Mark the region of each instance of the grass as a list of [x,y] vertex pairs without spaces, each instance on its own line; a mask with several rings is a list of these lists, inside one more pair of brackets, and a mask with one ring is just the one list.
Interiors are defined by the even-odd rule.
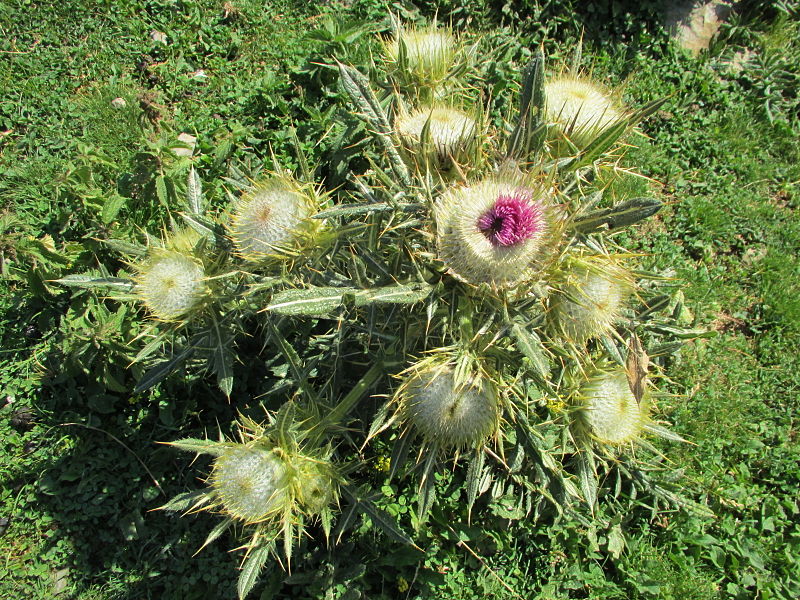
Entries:
[[[189,398],[179,384],[166,384],[144,399],[97,384],[96,373],[59,373],[52,356],[85,307],[65,293],[32,293],[26,271],[45,262],[16,248],[24,238],[84,244],[62,270],[96,263],[103,251],[89,239],[104,232],[93,195],[105,199],[123,179],[138,182],[140,192],[127,192],[121,214],[157,224],[163,216],[149,168],[182,131],[197,136],[206,181],[222,173],[225,162],[252,154],[296,165],[284,127],[295,122],[312,156],[322,156],[332,148],[320,111],[335,93],[329,72],[308,62],[344,44],[303,33],[323,21],[301,3],[217,2],[4,3],[0,8],[5,60],[0,63],[0,196],[7,225],[1,236],[7,278],[2,283],[0,378],[5,398],[1,421],[0,592],[7,598],[120,598],[233,598],[238,557],[212,545],[193,558],[214,521],[204,516],[184,520],[153,509],[174,493],[195,484],[187,461],[155,443],[206,423],[230,423],[237,410],[201,381]],[[659,400],[660,416],[692,444],[662,446],[670,461],[681,467],[693,499],[713,509],[713,519],[682,511],[637,514],[598,530],[573,522],[549,532],[518,523],[509,528],[503,513],[484,515],[470,525],[449,521],[458,512],[459,496],[445,499],[434,519],[451,527],[421,533],[424,557],[362,529],[330,552],[306,550],[307,565],[290,576],[275,569],[259,589],[263,598],[537,598],[800,598],[798,394],[800,371],[796,349],[800,339],[800,223],[797,219],[800,154],[796,72],[800,57],[795,25],[775,12],[750,13],[726,28],[711,55],[692,60],[673,49],[650,19],[649,4],[639,13],[623,12],[588,30],[586,55],[595,52],[595,72],[614,81],[627,80],[625,95],[633,105],[666,95],[671,99],[643,128],[647,138],[624,159],[652,180],[623,178],[612,185],[657,195],[670,206],[624,242],[642,253],[648,268],[676,270],[695,323],[718,334],[687,346],[668,369],[670,395]],[[515,2],[505,14],[493,3],[445,4],[439,14],[494,29],[486,44],[513,43],[505,57],[517,62],[548,33],[563,56],[582,26],[564,1],[550,8],[551,28],[514,21]],[[373,18],[386,14],[380,3],[363,1],[328,9],[334,17]],[[389,488],[384,493],[392,513],[404,516],[414,501]],[[729,65],[732,55],[745,47],[755,53],[740,72]],[[369,47],[363,38],[350,45],[353,58]],[[514,74],[514,63],[505,62],[494,73]],[[166,45],[151,39],[152,31],[165,33]],[[101,347],[96,360],[103,377],[105,356]],[[223,198],[222,188],[210,190],[213,202]],[[124,98],[125,108],[113,108],[113,99]],[[376,469],[379,489],[385,475]],[[240,406],[256,405],[246,396]]]

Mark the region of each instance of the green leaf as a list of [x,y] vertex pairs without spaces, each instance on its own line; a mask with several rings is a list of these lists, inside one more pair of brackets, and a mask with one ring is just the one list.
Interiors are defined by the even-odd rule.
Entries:
[[366,290],[359,290],[356,294],[356,304],[359,306],[377,303],[402,304],[410,304],[422,301],[427,298],[433,288],[429,285],[424,283],[414,283],[412,284],[401,284]]
[[341,305],[343,296],[347,292],[353,293],[357,290],[353,288],[314,287],[316,288],[287,290],[276,294],[272,297],[272,301],[265,310],[280,314],[292,316],[325,316],[336,310]]
[[197,552],[198,552],[210,544],[217,539],[234,523],[234,518],[226,517],[219,523],[215,526],[209,534],[206,539]]
[[[396,205],[391,205],[384,202],[373,203],[357,203],[341,205],[321,211],[312,216],[316,219],[324,219],[332,217],[347,217],[373,213],[377,212],[381,213],[386,212],[392,212],[398,209]],[[415,208],[419,205],[413,205]]]
[[211,361],[213,371],[216,375],[219,388],[229,399],[232,392],[234,380],[233,373],[234,352],[233,351],[233,337],[229,331],[223,328],[217,320],[216,316],[213,316],[212,341],[213,345]]
[[361,399],[378,379],[384,375],[384,369],[382,363],[378,362],[372,366],[362,378],[356,384],[339,404],[335,407],[323,418],[322,422],[323,426],[327,427],[333,425],[339,424]]
[[213,456],[219,456],[228,448],[233,444],[206,439],[188,438],[171,442],[166,442],[166,444],[177,448],[183,451],[193,452],[199,454],[209,454]]
[[108,224],[114,221],[120,211],[127,201],[126,198],[118,194],[114,194],[105,200],[101,214],[101,218],[104,224]]
[[165,504],[158,509],[174,512],[185,512],[208,501],[208,496],[206,490],[197,490],[181,493],[177,495]]
[[469,464],[466,478],[466,482],[468,505],[468,522],[471,515],[471,511],[475,501],[479,494],[485,462],[485,453],[482,448],[475,449],[475,454]]
[[69,287],[76,287],[86,289],[95,289],[99,288],[110,289],[126,292],[130,292],[134,286],[134,282],[128,279],[113,277],[98,277],[86,274],[73,274],[53,281],[56,283]]
[[142,256],[147,253],[147,249],[145,246],[127,241],[115,239],[102,239],[101,243],[119,252],[126,254],[137,256]]
[[610,530],[607,535],[608,540],[607,545],[608,552],[616,559],[619,559],[625,547],[625,539],[621,526],[618,522]]
[[269,327],[271,336],[277,344],[288,363],[292,373],[292,376],[297,384],[311,402],[318,402],[318,396],[309,385],[300,359],[296,351],[286,340],[272,321],[269,321]]
[[390,136],[391,129],[388,118],[378,100],[373,93],[367,78],[354,68],[339,63],[340,80],[345,91],[361,112],[364,118],[373,128],[373,133],[382,145],[391,165],[393,172],[402,185],[408,188],[411,184],[411,178],[408,170]]
[[270,554],[272,547],[271,543],[256,547],[250,552],[242,565],[237,587],[239,599],[243,600],[253,588]]
[[516,343],[517,348],[524,356],[528,358],[539,376],[546,380],[549,378],[551,369],[549,361],[545,355],[541,340],[538,335],[519,324],[516,323],[511,326],[511,333]]
[[520,109],[517,124],[508,141],[507,157],[521,159],[528,159],[532,154],[540,151],[545,137],[546,129],[543,125],[541,117],[545,102],[544,77],[545,59],[543,50],[539,48],[523,71],[523,90],[520,102]]
[[203,215],[203,201],[202,182],[194,166],[192,166],[189,171],[187,183],[186,201],[188,210],[193,214],[199,216]]
[[594,513],[594,508],[597,502],[597,496],[598,484],[595,465],[594,456],[590,449],[579,451],[576,457],[577,463],[577,472],[581,490],[583,494],[583,498],[587,503],[592,513]]
[[367,515],[373,523],[392,539],[400,543],[416,547],[412,539],[400,529],[389,514],[375,506],[373,502],[366,498],[362,498],[353,490],[348,486],[342,486],[343,495],[349,499],[359,511]]
[[655,214],[661,209],[662,203],[658,200],[651,198],[634,198],[618,204],[612,207],[593,211],[572,224],[575,230],[586,235],[602,229],[613,230],[629,226]]
[[191,356],[195,350],[194,346],[189,346],[178,354],[170,358],[159,363],[145,372],[141,379],[137,383],[133,391],[134,395],[147,390],[161,382]]
[[168,196],[167,187],[166,181],[163,175],[157,176],[155,181],[156,189],[156,194],[159,201],[164,207],[169,208]]

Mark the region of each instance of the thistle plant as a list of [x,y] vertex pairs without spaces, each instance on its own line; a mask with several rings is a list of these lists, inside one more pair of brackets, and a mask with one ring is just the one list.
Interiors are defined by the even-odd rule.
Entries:
[[[595,174],[615,171],[623,134],[660,107],[660,102],[627,111],[608,92],[585,79],[554,77],[546,84],[546,57],[539,51],[524,71],[517,119],[501,124],[451,107],[477,105],[480,90],[468,91],[456,81],[469,69],[461,47],[447,28],[414,29],[396,25],[393,39],[384,43],[388,61],[374,66],[378,86],[353,67],[337,62],[342,88],[378,143],[365,173],[349,176],[347,187],[321,195],[297,143],[302,176],[251,177],[232,164],[227,182],[243,189],[226,214],[206,207],[198,174],[190,173],[186,205],[177,216],[194,233],[172,235],[172,243],[116,246],[137,256],[138,279],[99,273],[60,281],[68,286],[117,289],[119,300],[142,299],[155,317],[136,360],[150,362],[137,392],[157,384],[175,370],[201,357],[231,402],[238,365],[265,361],[275,375],[267,393],[271,416],[268,425],[241,418],[239,442],[183,439],[173,446],[214,456],[204,489],[183,495],[164,508],[187,511],[210,510],[224,517],[209,542],[236,523],[249,532],[239,592],[246,595],[271,552],[287,564],[305,537],[307,523],[318,520],[327,536],[341,502],[340,536],[355,525],[358,512],[397,541],[414,543],[395,519],[380,511],[367,466],[354,457],[386,450],[391,456],[388,477],[416,483],[418,507],[411,524],[420,529],[435,502],[441,465],[452,460],[447,476],[464,483],[467,519],[480,500],[498,510],[498,496],[513,499],[516,518],[545,518],[555,512],[593,510],[602,480],[612,469],[637,489],[665,502],[680,503],[641,454],[629,453],[630,442],[657,453],[644,437],[650,434],[680,440],[653,420],[656,375],[684,340],[701,333],[675,321],[684,310],[663,274],[637,271],[630,254],[612,243],[609,233],[633,225],[658,211],[661,203],[650,198],[609,199]],[[237,357],[238,335],[261,336],[264,355]],[[387,399],[385,403],[359,402],[369,394]]]

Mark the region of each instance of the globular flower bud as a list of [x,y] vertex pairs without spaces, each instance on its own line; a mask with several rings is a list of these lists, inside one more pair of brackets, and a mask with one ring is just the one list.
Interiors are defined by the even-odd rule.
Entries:
[[214,461],[210,482],[223,510],[235,518],[248,522],[262,521],[281,508],[287,496],[287,469],[282,459],[274,452],[256,447],[242,445],[228,449]]
[[202,301],[208,290],[203,266],[200,261],[182,253],[165,250],[159,250],[137,267],[139,271],[136,282],[136,293],[155,317],[166,321],[179,319],[186,316],[202,305]]
[[[456,52],[456,43],[454,35],[448,29],[438,28],[434,25],[426,29],[404,28],[400,29],[393,38],[386,43],[385,47],[388,58],[395,63],[406,68],[408,77],[422,84],[434,84],[444,79],[453,64]],[[401,52],[404,52],[404,65],[400,65],[401,59]]]
[[[436,107],[426,107],[401,116],[396,121],[395,125],[397,133],[412,155],[416,151],[428,151],[431,162],[438,167],[448,166],[451,160],[463,160],[477,133],[476,120],[460,110]],[[430,144],[427,148],[423,139],[423,132],[427,124]]]
[[636,439],[642,431],[648,420],[646,400],[639,402],[631,391],[627,375],[623,370],[609,372],[601,372],[589,379],[580,389],[578,396],[579,409],[578,418],[581,426],[590,433],[591,438],[604,444],[619,445]]
[[634,287],[633,278],[629,271],[608,257],[600,256],[570,261],[565,264],[565,281],[560,290],[551,297],[549,318],[552,325],[557,332],[570,341],[580,344],[585,343],[588,339],[608,333],[620,319],[622,310]]
[[555,218],[545,191],[529,188],[517,182],[490,179],[471,186],[454,188],[446,192],[436,203],[435,214],[439,257],[456,277],[473,284],[488,283],[501,287],[512,285],[529,277],[552,252],[558,228],[554,226]]
[[239,255],[247,261],[258,262],[275,255],[279,249],[295,240],[304,232],[313,228],[310,218],[316,208],[314,200],[290,179],[276,177],[255,185],[253,190],[243,195],[236,203],[234,207],[230,233]]
[[545,85],[545,110],[548,121],[552,123],[559,133],[567,138],[579,148],[584,148],[603,131],[621,119],[624,115],[622,108],[601,86],[589,79],[571,76],[564,76],[553,79]]
[[474,377],[461,385],[457,385],[452,367],[446,366],[428,368],[411,375],[404,383],[401,389],[401,415],[426,441],[446,447],[466,447],[480,443],[496,431],[499,423],[500,405],[495,388],[487,381]]

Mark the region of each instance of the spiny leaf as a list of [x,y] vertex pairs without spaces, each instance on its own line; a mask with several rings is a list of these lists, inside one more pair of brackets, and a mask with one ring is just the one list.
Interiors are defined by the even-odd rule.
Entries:
[[216,375],[218,386],[229,399],[230,397],[234,384],[233,369],[234,354],[232,348],[233,340],[230,332],[223,328],[214,315],[213,319],[212,338],[213,345],[212,350],[211,366]]
[[227,529],[233,525],[235,519],[228,517],[226,517],[212,529],[204,542],[195,554],[210,544],[221,536]]
[[207,492],[204,490],[197,490],[193,491],[180,493],[158,509],[173,512],[184,512],[188,511],[192,508],[207,501]]
[[224,452],[226,448],[233,447],[232,443],[218,442],[213,440],[192,438],[187,438],[171,442],[166,442],[167,445],[173,446],[181,450],[202,454],[209,454],[213,456],[219,456]]
[[162,381],[168,376],[195,352],[195,346],[189,346],[178,354],[170,358],[159,363],[145,372],[134,388],[133,393],[137,394],[145,391],[156,385]]
[[113,277],[98,277],[86,274],[72,274],[56,280],[53,282],[69,287],[77,287],[85,289],[93,289],[102,288],[122,291],[123,292],[130,292],[134,286],[134,282],[128,279]]
[[485,453],[482,448],[478,448],[469,464],[466,479],[468,506],[468,522],[471,516],[471,511],[475,501],[477,499],[481,485],[481,481],[484,469],[485,461]]
[[598,484],[595,466],[594,455],[590,449],[585,449],[577,453],[576,457],[577,463],[577,473],[584,499],[589,506],[591,512],[594,513],[594,508],[597,501],[597,494]]
[[272,321],[270,319],[269,324],[270,333],[272,338],[278,345],[282,353],[287,360],[294,379],[297,384],[311,402],[318,402],[318,396],[309,385],[300,359],[296,351],[286,340]]
[[186,196],[187,206],[190,212],[195,215],[200,216],[203,214],[203,206],[202,183],[196,169],[192,165],[188,175]]
[[237,587],[239,599],[243,600],[253,588],[264,565],[270,554],[272,544],[266,544],[253,549],[249,554],[242,565]]
[[367,515],[371,520],[377,526],[392,539],[400,543],[416,547],[412,539],[398,527],[390,515],[376,506],[368,498],[360,497],[360,494],[348,486],[342,486],[343,495],[347,497],[359,511]]
[[594,211],[581,218],[573,223],[574,229],[580,233],[587,234],[606,228],[612,230],[629,226],[651,216],[659,211],[662,206],[661,201],[651,198],[633,198],[611,207]]

